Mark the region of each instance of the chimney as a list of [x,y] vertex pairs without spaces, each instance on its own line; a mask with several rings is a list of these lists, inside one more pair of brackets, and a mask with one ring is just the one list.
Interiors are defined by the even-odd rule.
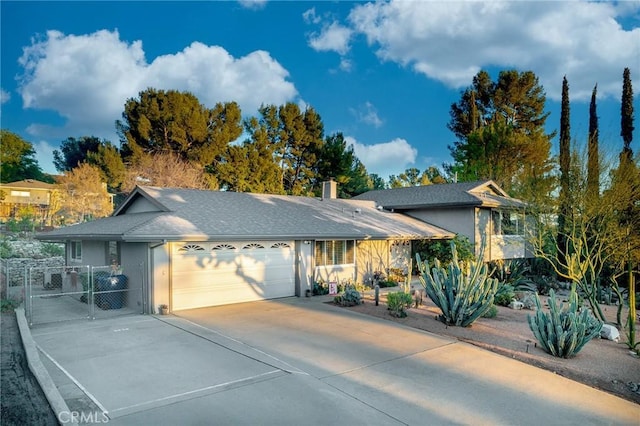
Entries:
[[331,180],[322,183],[322,199],[336,199],[337,197],[337,184],[335,181]]

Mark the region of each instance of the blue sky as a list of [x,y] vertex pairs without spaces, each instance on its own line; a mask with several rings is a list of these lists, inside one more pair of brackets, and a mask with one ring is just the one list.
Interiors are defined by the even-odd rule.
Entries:
[[[487,69],[494,77],[501,69],[533,70],[546,90],[549,132],[558,128],[562,77],[566,74],[570,85],[572,137],[583,144],[588,131],[588,105],[592,88],[597,83],[601,146],[613,155],[620,150],[620,102],[623,68],[630,67],[635,92],[636,128],[640,128],[640,1],[605,2],[451,1],[331,2],[327,1],[113,2],[21,2],[1,1],[1,127],[19,134],[34,145],[41,168],[53,173],[52,152],[68,136],[95,135],[118,143],[114,123],[120,117],[125,101],[147,88],[189,90],[209,107],[220,101],[238,101],[245,116],[256,115],[259,104],[281,104],[290,101],[315,107],[323,119],[326,134],[342,131],[370,173],[376,173],[385,178],[411,167],[424,168],[452,161],[447,147],[455,139],[446,127],[450,108],[480,69]],[[640,135],[636,129],[632,149],[639,152]]]

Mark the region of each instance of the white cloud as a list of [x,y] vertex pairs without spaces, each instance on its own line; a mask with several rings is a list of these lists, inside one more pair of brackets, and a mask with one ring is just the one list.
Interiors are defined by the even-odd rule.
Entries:
[[211,107],[217,102],[236,100],[246,114],[252,114],[262,102],[280,104],[293,99],[298,95],[295,86],[287,80],[289,73],[265,51],[255,51],[236,59],[223,48],[195,42],[180,52],[158,57],[150,63],[146,61],[141,40],[130,43],[120,40],[119,33],[103,30],[87,35],[65,35],[56,31],[49,31],[44,39],[31,41],[20,60],[25,72],[20,78],[18,90],[22,97],[24,107],[53,110],[67,120],[64,128],[50,128],[34,123],[29,128],[33,136],[45,136],[93,135],[115,140],[114,121],[120,118],[125,101],[147,88],[187,90],[195,94],[203,104]]
[[268,0],[238,0],[241,6],[247,9],[258,10],[262,9],[265,7]]
[[355,154],[364,165],[369,173],[374,173],[385,179],[392,174],[397,174],[403,171],[409,166],[414,164],[418,153],[417,149],[411,146],[405,139],[397,138],[387,142],[370,145],[366,145],[357,141],[353,137],[347,136],[344,138],[348,145],[353,145]]
[[4,90],[5,89],[0,89],[0,104],[3,104],[9,101],[11,97],[10,93]]
[[305,11],[302,16],[303,16],[303,20],[308,24],[319,24],[321,21],[321,17],[320,17],[316,14],[316,10],[314,6],[312,8]]
[[353,30],[341,25],[337,22],[333,22],[330,24],[325,24],[319,34],[313,32],[309,38],[309,44],[315,51],[333,51],[339,53],[340,55],[344,55],[348,52],[350,48],[349,44],[352,36]]
[[356,109],[351,108],[350,111],[355,116],[357,120],[373,126],[376,128],[382,127],[383,121],[378,115],[377,110],[373,104],[367,101],[365,104]]
[[461,1],[455,2],[433,1],[391,1],[357,5],[350,11],[349,22],[354,31],[365,35],[369,44],[375,47],[377,55],[383,60],[395,62],[456,88],[470,86],[472,78],[480,69],[491,66],[503,68],[515,67],[521,70],[532,70],[538,75],[550,98],[559,99],[563,74],[569,79],[572,99],[588,99],[594,84],[598,83],[599,95],[619,96],[623,67],[637,67],[640,50],[640,28],[625,30],[619,23],[620,14],[638,14],[638,8],[621,7],[609,2],[577,2]]
[[353,68],[353,62],[350,60],[345,58],[341,58],[339,69],[345,72],[350,72]]
[[36,154],[35,157],[38,162],[38,164],[43,171],[43,172],[51,174],[58,174],[58,173],[53,164],[53,152],[56,148],[51,145],[45,141],[41,141],[36,143],[33,143],[33,147]]

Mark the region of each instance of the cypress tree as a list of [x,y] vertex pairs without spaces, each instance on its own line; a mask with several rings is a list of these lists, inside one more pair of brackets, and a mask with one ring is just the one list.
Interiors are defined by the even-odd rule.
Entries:
[[567,221],[571,207],[570,193],[570,119],[569,84],[565,75],[563,81],[562,88],[559,149],[560,182],[558,225],[557,243],[559,251],[558,255],[561,264],[566,264],[563,254],[566,253],[566,247],[567,243],[566,234]]
[[625,68],[623,74],[623,86],[621,104],[621,134],[624,144],[622,154],[629,160],[634,156],[630,145],[632,141],[634,128],[633,123],[634,119],[633,112],[634,114],[633,103],[633,91],[631,81],[629,68]]
[[593,87],[589,113],[589,127],[588,150],[587,179],[587,186],[589,197],[598,197],[600,192],[599,177],[600,173],[599,162],[599,141],[598,118],[596,108],[597,84]]

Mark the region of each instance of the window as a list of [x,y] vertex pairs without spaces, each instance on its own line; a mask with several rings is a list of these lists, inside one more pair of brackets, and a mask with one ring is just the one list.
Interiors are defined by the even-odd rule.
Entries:
[[524,214],[517,211],[508,211],[492,210],[493,234],[496,235],[524,235]]
[[70,255],[72,260],[82,260],[82,242],[80,241],[71,241],[71,251]]
[[11,190],[11,196],[16,197],[30,197],[30,192],[28,191],[23,191]]
[[315,246],[315,252],[316,266],[339,265],[355,263],[355,245],[353,240],[335,240],[333,241],[316,241]]

